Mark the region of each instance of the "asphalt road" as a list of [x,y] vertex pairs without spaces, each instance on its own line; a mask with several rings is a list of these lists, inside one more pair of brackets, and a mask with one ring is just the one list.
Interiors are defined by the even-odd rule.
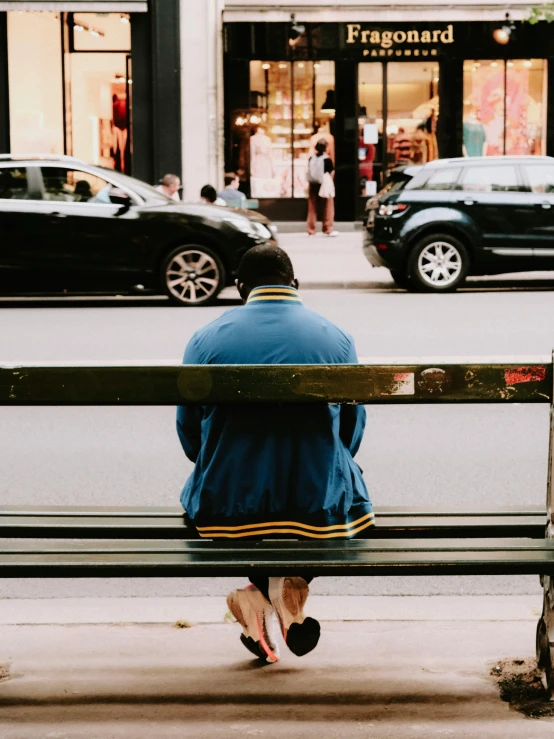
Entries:
[[[359,456],[374,503],[394,505],[496,505],[543,504],[545,495],[547,452],[548,407],[513,405],[507,406],[373,407],[369,410],[367,431]],[[1,503],[177,505],[180,489],[191,467],[180,450],[174,430],[174,411],[170,408],[11,408],[0,412]],[[391,289],[390,279],[373,289],[303,291],[304,303],[345,327],[355,337],[360,357],[533,357],[549,355],[554,345],[554,292],[543,286],[514,291],[484,284],[453,295],[414,295]],[[0,362],[178,361],[191,334],[235,303],[231,298],[212,308],[180,309],[168,307],[163,300],[133,300],[0,302]],[[537,578],[498,578],[371,579],[329,578],[316,581],[312,589],[319,593],[421,594],[466,593],[539,593]],[[101,595],[162,595],[222,593],[229,591],[229,580],[0,582],[0,596],[11,597]]]

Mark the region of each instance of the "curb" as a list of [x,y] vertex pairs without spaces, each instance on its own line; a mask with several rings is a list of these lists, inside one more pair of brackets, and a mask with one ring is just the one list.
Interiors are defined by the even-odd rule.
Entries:
[[[163,598],[71,598],[49,599],[3,599],[0,617],[0,625],[61,625],[94,624],[168,624],[188,626],[194,624],[223,624],[228,622],[225,597],[195,596]],[[537,595],[509,596],[312,596],[309,601],[308,613],[323,622],[431,621],[468,622],[487,621],[536,622],[540,614],[541,602],[540,591]]]

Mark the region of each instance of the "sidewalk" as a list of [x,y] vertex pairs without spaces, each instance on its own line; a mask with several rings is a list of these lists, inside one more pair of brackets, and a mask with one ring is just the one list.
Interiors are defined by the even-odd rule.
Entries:
[[364,256],[362,251],[363,235],[361,231],[341,232],[337,238],[329,238],[321,234],[309,238],[306,233],[287,233],[278,235],[279,245],[289,253],[301,288],[318,289],[339,289],[343,288],[358,289],[389,289],[395,286],[387,268],[373,268]]
[[[105,599],[111,603],[65,599],[62,604],[48,601],[2,601],[0,657],[8,677],[0,681],[0,736],[5,739],[85,739],[190,737],[196,739],[263,736],[273,739],[324,738],[428,739],[434,737],[484,739],[540,739],[553,736],[552,703],[533,704],[532,711],[550,715],[539,720],[529,718],[500,699],[492,668],[504,679],[515,670],[530,672],[534,655],[534,634],[540,598],[525,596],[383,597],[318,597],[310,605],[311,615],[323,617],[321,641],[316,650],[300,660],[283,648],[281,662],[260,668],[238,642],[239,626],[222,623],[225,609],[223,598],[165,599],[146,608],[146,599]],[[99,623],[79,625],[80,619],[126,618],[130,615],[136,620],[161,619],[160,623]],[[56,608],[58,616],[73,619],[66,625],[5,625],[18,620],[54,620]],[[175,615],[189,628],[175,628]],[[365,619],[344,622],[344,617]]]

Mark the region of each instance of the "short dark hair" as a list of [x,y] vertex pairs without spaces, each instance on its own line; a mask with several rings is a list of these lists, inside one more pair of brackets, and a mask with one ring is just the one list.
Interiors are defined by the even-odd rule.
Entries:
[[249,289],[265,285],[291,285],[294,279],[294,271],[292,263],[287,253],[282,249],[276,246],[264,245],[259,245],[248,250],[241,260],[238,273],[238,283],[244,283]]
[[217,193],[214,187],[208,184],[208,185],[203,186],[200,192],[200,197],[205,199],[212,203],[216,201],[217,197]]
[[224,182],[225,186],[232,184],[232,182],[239,176],[234,172],[226,172],[224,176]]
[[323,139],[319,139],[315,145],[315,149],[318,154],[321,155],[326,151],[327,147],[327,142],[326,140],[322,138]]

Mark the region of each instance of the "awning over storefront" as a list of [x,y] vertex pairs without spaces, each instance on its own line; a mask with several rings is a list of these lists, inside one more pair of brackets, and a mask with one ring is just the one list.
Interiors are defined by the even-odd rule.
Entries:
[[147,0],[0,0],[0,11],[43,11],[66,12],[147,12]]
[[384,4],[382,0],[344,0],[340,4],[333,0],[280,0],[273,4],[264,3],[263,0],[224,0],[223,21],[228,22],[285,22],[289,20],[291,12],[295,12],[297,21],[314,22],[378,22],[443,21],[453,22],[460,21],[494,21],[503,19],[508,10],[512,19],[521,20],[527,17],[532,7],[543,4],[539,0],[529,0],[484,0],[434,0],[430,2],[419,0],[393,0]]

